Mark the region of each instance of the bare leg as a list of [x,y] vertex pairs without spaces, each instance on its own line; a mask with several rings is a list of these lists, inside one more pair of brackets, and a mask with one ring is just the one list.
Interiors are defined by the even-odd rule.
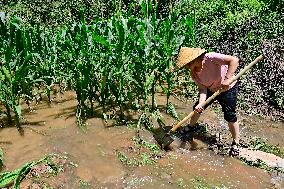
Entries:
[[238,145],[239,141],[239,136],[240,138],[239,129],[239,123],[237,122],[228,122],[228,125],[233,139]]

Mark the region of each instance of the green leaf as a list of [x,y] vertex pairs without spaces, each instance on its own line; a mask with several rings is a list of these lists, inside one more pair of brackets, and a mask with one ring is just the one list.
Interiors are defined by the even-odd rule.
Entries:
[[16,112],[15,112],[20,119],[21,115],[21,106],[19,105],[17,106],[15,106],[15,108]]
[[2,188],[13,183],[16,178],[17,178],[20,171],[20,169],[18,169],[12,172],[8,172],[2,173],[0,175],[0,188]]
[[4,12],[0,12],[0,18],[2,23],[5,23],[6,17]]
[[11,85],[12,82],[11,77],[11,76],[8,70],[4,67],[2,67],[2,70],[5,76]]
[[154,83],[155,76],[154,71],[153,71],[150,76],[149,75],[146,79],[145,87],[147,87],[145,88],[149,90],[150,86],[151,88],[153,81]]
[[174,105],[170,102],[167,107],[167,111],[171,116],[177,120],[181,120],[180,119],[177,113]]
[[20,184],[21,182],[29,172],[34,165],[36,165],[36,163],[34,162],[30,162],[32,163],[28,163],[23,166],[19,171],[15,180],[14,187],[16,189],[20,189]]
[[0,168],[2,168],[4,164],[3,161],[4,158],[4,154],[2,148],[0,148]]

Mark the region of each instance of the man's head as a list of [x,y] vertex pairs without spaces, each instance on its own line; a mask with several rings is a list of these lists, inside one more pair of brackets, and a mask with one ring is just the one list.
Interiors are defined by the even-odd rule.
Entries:
[[198,63],[202,61],[199,60],[203,57],[202,56],[207,52],[203,49],[199,48],[195,48],[181,47],[177,61],[176,67],[181,68],[186,67],[191,69],[195,68]]

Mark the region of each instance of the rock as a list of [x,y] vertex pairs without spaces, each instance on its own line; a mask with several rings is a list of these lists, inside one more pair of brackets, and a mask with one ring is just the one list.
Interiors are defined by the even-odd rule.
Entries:
[[273,154],[272,154],[257,150],[252,150],[244,148],[243,148],[241,149],[240,150],[240,157],[242,157],[249,161],[253,161],[253,162],[258,160],[258,159],[264,162],[270,167],[276,167],[283,168],[284,170],[284,159],[281,158]]

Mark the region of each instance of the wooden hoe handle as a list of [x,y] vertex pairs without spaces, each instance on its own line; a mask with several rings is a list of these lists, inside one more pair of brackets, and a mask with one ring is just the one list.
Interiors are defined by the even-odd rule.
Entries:
[[[231,79],[230,84],[237,80],[238,79],[248,70],[255,64],[260,61],[263,60],[263,55],[261,55],[258,57],[252,62],[248,65],[235,76]],[[194,112],[193,110],[189,115],[188,115],[182,120],[174,126],[174,127],[170,130],[174,132],[177,129],[189,119],[193,116]],[[213,100],[215,97],[219,95],[222,91],[222,89],[220,89],[217,91],[205,101],[206,102],[201,103],[202,108],[203,107]]]

